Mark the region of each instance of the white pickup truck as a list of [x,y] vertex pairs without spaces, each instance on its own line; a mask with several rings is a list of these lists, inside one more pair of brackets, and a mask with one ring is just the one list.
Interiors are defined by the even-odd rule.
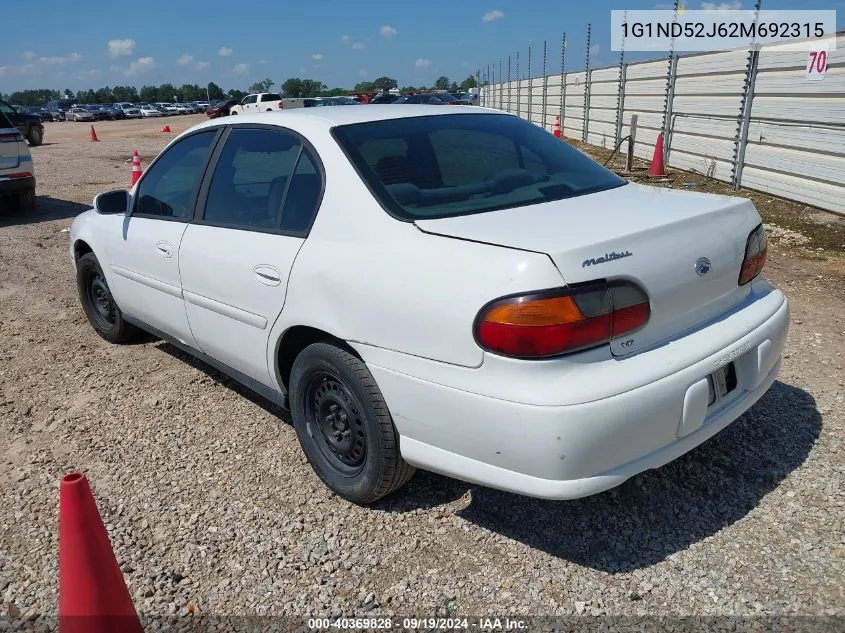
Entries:
[[231,106],[229,115],[235,115],[270,111],[284,109],[281,95],[277,93],[256,93],[248,95],[242,99],[240,103]]

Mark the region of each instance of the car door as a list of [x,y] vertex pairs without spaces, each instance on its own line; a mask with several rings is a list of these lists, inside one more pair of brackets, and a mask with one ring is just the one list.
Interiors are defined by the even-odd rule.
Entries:
[[184,344],[197,347],[188,325],[179,274],[178,253],[185,229],[193,215],[199,190],[213,146],[221,130],[214,127],[183,137],[160,154],[143,174],[134,191],[132,210],[109,232],[107,245],[109,265],[111,273],[110,288],[117,303],[124,313],[175,338]]
[[275,126],[233,125],[221,142],[222,146],[211,177],[199,199],[197,218],[188,227],[180,245],[179,258],[183,293],[191,331],[203,352],[265,385],[274,386],[267,360],[269,333],[284,304],[289,273],[316,214],[323,188],[322,168],[314,151],[296,134]]

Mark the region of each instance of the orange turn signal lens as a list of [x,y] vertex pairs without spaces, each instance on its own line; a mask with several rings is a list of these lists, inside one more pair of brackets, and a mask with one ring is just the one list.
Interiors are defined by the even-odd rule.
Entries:
[[492,307],[484,316],[484,322],[506,325],[537,327],[556,325],[580,321],[585,318],[571,296],[562,296],[542,299],[533,299],[521,298]]

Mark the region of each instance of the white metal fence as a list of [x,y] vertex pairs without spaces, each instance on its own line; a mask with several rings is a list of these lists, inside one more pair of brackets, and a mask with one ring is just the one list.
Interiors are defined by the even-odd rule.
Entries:
[[510,112],[551,130],[555,115],[561,116],[563,135],[609,149],[629,134],[632,115],[637,114],[635,156],[651,159],[658,133],[663,130],[667,165],[708,175],[713,178],[845,214],[845,33],[838,33],[835,50],[829,51],[826,74],[822,80],[807,79],[808,54],[775,44],[753,52],[741,50],[677,56],[663,59],[489,84],[481,88],[481,104]]

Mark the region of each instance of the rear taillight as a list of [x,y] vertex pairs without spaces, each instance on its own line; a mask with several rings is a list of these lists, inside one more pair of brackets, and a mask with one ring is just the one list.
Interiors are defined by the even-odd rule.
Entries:
[[749,283],[761,273],[765,263],[767,254],[767,237],[764,226],[760,224],[748,235],[744,258],[740,272],[738,283],[742,285]]
[[650,318],[650,304],[647,294],[637,285],[626,281],[598,281],[537,293],[507,297],[492,302],[483,308],[476,319],[474,330],[476,341],[484,350],[511,357],[529,359],[553,357],[609,343],[612,338],[632,332],[644,326]]
[[283,109],[284,107],[284,105],[282,101],[279,101],[278,103],[278,107],[279,109]]
[[19,142],[25,140],[23,136],[17,131],[9,133],[0,133],[0,142]]

